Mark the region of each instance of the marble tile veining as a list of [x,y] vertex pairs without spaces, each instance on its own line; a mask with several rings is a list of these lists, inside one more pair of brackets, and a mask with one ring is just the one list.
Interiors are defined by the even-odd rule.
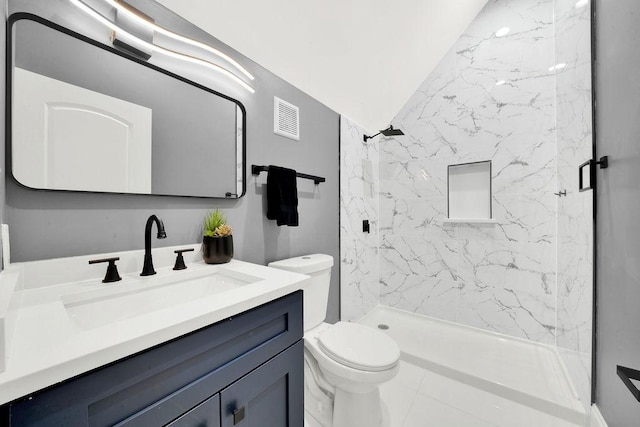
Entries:
[[[394,124],[406,133],[380,145],[380,300],[382,304],[547,343],[555,343],[555,256],[556,178],[555,74],[548,69],[554,64],[554,5],[552,0],[490,0],[485,7],[394,119]],[[484,160],[492,160],[492,209],[496,224],[446,224],[441,221],[447,217],[447,165]],[[511,28],[507,35],[498,38],[495,31],[504,26]]]

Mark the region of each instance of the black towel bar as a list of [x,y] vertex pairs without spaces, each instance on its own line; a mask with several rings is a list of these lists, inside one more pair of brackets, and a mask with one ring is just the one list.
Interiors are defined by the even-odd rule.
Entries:
[[[316,176],[297,172],[296,175],[299,178],[309,179],[314,181],[315,184],[318,184],[327,180],[323,177]],[[251,170],[253,175],[258,175],[262,172],[266,172],[269,170],[269,166],[259,165],[252,165]]]

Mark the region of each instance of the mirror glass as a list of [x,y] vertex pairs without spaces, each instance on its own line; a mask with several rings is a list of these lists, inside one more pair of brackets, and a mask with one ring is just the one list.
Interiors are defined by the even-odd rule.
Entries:
[[207,88],[41,19],[31,17],[13,21],[11,26],[12,72],[9,78],[11,93],[10,124],[11,170],[15,179],[24,186],[36,189],[207,197],[240,197],[243,193],[245,110],[241,103]]

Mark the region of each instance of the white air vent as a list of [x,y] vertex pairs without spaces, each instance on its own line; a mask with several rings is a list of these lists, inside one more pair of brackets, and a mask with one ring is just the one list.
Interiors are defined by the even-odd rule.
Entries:
[[274,97],[274,133],[289,138],[299,141],[300,138],[299,119],[299,108],[279,98]]

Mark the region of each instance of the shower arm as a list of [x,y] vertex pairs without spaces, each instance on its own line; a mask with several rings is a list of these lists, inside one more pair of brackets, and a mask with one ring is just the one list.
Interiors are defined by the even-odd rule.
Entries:
[[373,136],[363,135],[363,141],[366,143],[368,139],[371,139],[381,134],[388,137],[393,136],[405,135],[404,134],[400,129],[395,129],[394,130],[393,125],[389,125],[389,127],[385,129],[381,130]]
[[375,134],[376,135],[369,136],[365,134],[364,136],[363,134],[363,141],[366,142],[367,142],[368,139],[371,139],[381,134],[383,132],[381,131]]

